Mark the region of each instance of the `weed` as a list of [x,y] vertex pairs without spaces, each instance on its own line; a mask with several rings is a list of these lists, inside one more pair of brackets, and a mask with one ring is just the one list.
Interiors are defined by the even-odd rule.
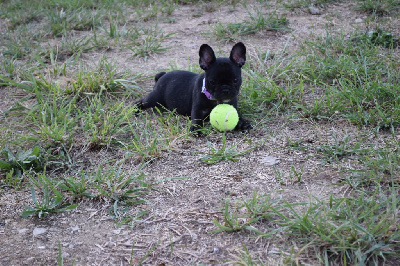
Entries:
[[142,264],[151,253],[155,250],[156,250],[159,245],[160,245],[161,241],[159,241],[153,245],[152,246],[141,259],[139,262],[139,265],[143,265]]
[[159,12],[159,8],[157,4],[153,5],[151,5],[146,8],[147,9],[139,8],[135,9],[137,15],[140,19],[141,21],[146,22],[153,19],[157,18]]
[[[400,123],[400,115],[398,107],[400,103],[397,91],[399,80],[394,74],[396,66],[390,58],[383,60],[377,47],[369,41],[354,41],[360,38],[347,38],[336,36],[332,36],[328,33],[325,39],[317,42],[307,42],[307,45],[313,49],[312,53],[304,54],[308,59],[308,67],[303,66],[301,71],[304,79],[313,83],[318,82],[321,86],[326,87],[323,98],[316,98],[311,106],[305,106],[299,107],[309,113],[313,113],[327,117],[334,115],[343,117],[359,125],[369,125],[379,128],[392,128]],[[360,36],[356,32],[354,36]]]
[[139,31],[140,40],[136,41],[133,45],[128,46],[128,49],[132,50],[134,56],[140,56],[146,58],[153,54],[162,52],[167,50],[168,48],[162,46],[162,42],[166,39],[173,35],[174,33],[165,34],[159,29],[157,25],[153,28],[141,28]]
[[284,180],[284,177],[282,171],[278,170],[274,165],[273,169],[275,177],[275,178],[279,183],[280,184],[283,186],[287,185],[286,184]]
[[65,36],[67,37],[62,37],[61,41],[56,45],[43,48],[39,55],[47,59],[51,59],[52,55],[55,61],[65,61],[69,57],[70,57],[69,61],[74,60],[79,57],[83,53],[88,52],[97,48],[96,44],[94,42],[94,37],[90,36],[86,36],[81,38],[75,38],[72,36]]
[[73,198],[78,198],[85,197],[92,198],[95,196],[89,192],[89,187],[91,183],[88,177],[82,172],[79,176],[69,176],[64,179],[58,186],[62,190],[67,192],[73,196]]
[[388,14],[391,12],[399,9],[400,1],[398,0],[357,0],[358,4],[358,8],[363,11],[371,14],[380,16]]
[[141,218],[149,213],[148,211],[144,210],[140,211],[135,215],[127,215],[126,213],[129,209],[126,207],[118,209],[116,204],[114,204],[111,215],[117,222],[117,226],[121,226],[125,224],[127,224],[131,229],[135,227],[137,222],[141,220]]
[[299,59],[295,56],[286,56],[285,50],[288,44],[287,43],[282,52],[273,56],[270,51],[256,54],[251,64],[245,66],[244,71],[246,79],[242,87],[241,95],[245,100],[242,104],[246,104],[244,109],[251,110],[252,115],[261,116],[265,115],[266,110],[270,109],[278,111],[283,110],[287,111],[290,106],[294,106],[303,101],[304,84],[302,79],[295,78],[299,83],[293,85],[293,76],[298,76],[294,67],[297,63]]
[[146,182],[144,174],[139,172],[129,175],[123,172],[122,165],[117,168],[115,167],[111,167],[104,171],[103,170],[103,166],[99,166],[94,176],[89,177],[94,181],[94,187],[97,189],[98,193],[97,197],[105,197],[110,198],[114,201],[114,205],[123,204],[132,205],[141,203],[146,201],[140,197],[147,192],[151,184]]
[[391,32],[380,29],[374,29],[376,30],[371,30],[369,31],[365,34],[360,36],[360,39],[364,41],[369,42],[374,45],[377,45],[382,46],[386,48],[390,48],[398,45],[399,43],[399,39],[395,37],[393,33]]
[[238,254],[232,256],[234,260],[229,262],[230,263],[232,263],[233,265],[250,266],[257,265],[261,266],[266,265],[268,264],[263,264],[259,259],[255,260],[252,255],[249,251],[245,244],[244,246],[243,244],[243,251],[238,251]]
[[221,148],[218,149],[213,146],[210,142],[207,142],[207,146],[209,147],[209,152],[205,153],[202,152],[201,154],[207,154],[207,155],[199,159],[203,162],[209,165],[225,160],[236,161],[238,160],[237,156],[238,157],[250,151],[251,149],[241,152],[237,152],[235,149],[236,145],[229,147],[227,147],[226,142],[226,136],[224,133],[222,136],[222,144]]
[[[188,136],[190,125],[190,120],[186,118],[188,117],[183,117],[176,113],[176,111],[168,111],[163,113],[159,108],[155,108],[155,109],[158,114],[157,120],[160,122],[160,126],[164,129],[165,133],[164,134],[168,145],[170,141],[174,141],[175,139],[180,138],[184,136]],[[185,120],[183,124],[179,122],[183,119]]]
[[[75,102],[74,99],[70,100],[64,100],[58,101],[57,97],[48,100],[43,98],[38,103],[28,114],[34,126],[32,132],[40,137],[45,142],[49,141],[70,146],[75,131],[76,123],[76,118],[74,117],[72,112],[75,106]],[[37,94],[40,98],[44,96]]]
[[244,35],[254,34],[263,30],[275,31],[279,31],[289,29],[287,28],[288,20],[283,16],[278,16],[275,11],[266,17],[262,14],[260,10],[254,10],[257,12],[253,13],[248,12],[250,19],[249,21],[246,20],[242,22],[236,23],[231,23],[224,25],[219,21],[213,29],[214,35],[220,40],[235,40]]
[[1,154],[4,160],[0,159],[0,169],[9,173],[11,173],[12,178],[20,178],[23,172],[28,170],[39,171],[43,170],[43,157],[41,154],[41,150],[39,146],[36,146],[32,148],[25,151],[20,148],[15,155],[8,147],[4,148]]
[[[22,217],[26,218],[33,215],[37,215],[39,218],[43,218],[51,213],[57,213],[66,211],[74,209],[79,205],[75,204],[66,203],[63,195],[56,187],[53,180],[49,179],[45,173],[37,175],[37,180],[34,176],[30,176],[30,180],[32,184],[31,193],[32,199],[34,206],[26,206],[24,211],[22,213]],[[42,201],[37,200],[36,195],[35,188],[35,187],[42,192]]]
[[22,188],[23,180],[22,176],[18,177],[19,176],[14,175],[14,169],[11,169],[8,173],[7,171],[3,180],[2,178],[2,183],[6,186],[19,190]]
[[291,137],[288,137],[286,138],[287,142],[287,146],[293,148],[291,149],[300,150],[305,150],[309,149],[305,146],[305,144],[307,141],[303,139],[301,139],[294,141],[289,138]]
[[372,185],[379,186],[379,184],[400,184],[400,153],[397,147],[400,147],[397,140],[387,142],[383,147],[377,148],[371,148],[366,152],[357,157],[363,167],[360,169],[345,169],[346,176],[345,177],[346,182],[353,188],[363,187],[364,186],[369,187]]
[[[242,202],[238,202],[232,212],[230,209],[229,201],[225,201],[223,216],[224,224],[219,223],[217,220],[214,220],[215,225],[219,228],[212,233],[217,233],[225,231],[228,232],[233,232],[237,231],[246,230],[260,234],[261,232],[252,225],[259,221],[264,221],[275,220],[277,214],[281,215],[280,213],[282,206],[279,200],[274,200],[269,196],[253,193],[253,197],[249,199]],[[278,232],[273,230],[271,231]]]
[[164,14],[168,15],[168,17],[170,17],[174,11],[176,7],[176,4],[172,1],[167,1],[162,3],[162,7],[161,9]]
[[362,147],[362,142],[356,142],[355,144],[351,144],[351,139],[347,135],[342,138],[336,135],[336,133],[332,131],[333,144],[329,145],[320,145],[317,149],[325,155],[327,162],[340,160],[342,158],[347,156],[358,155],[367,154],[370,149],[364,144],[366,147]]
[[[400,237],[397,226],[398,218],[395,213],[400,203],[400,199],[397,195],[397,188],[391,188],[388,197],[381,193],[379,188],[368,197],[363,192],[359,197],[337,198],[331,197],[326,202],[315,198],[315,202],[293,204],[286,201],[273,201],[268,197],[261,197],[256,194],[248,201],[238,206],[246,206],[246,212],[234,211],[230,211],[229,205],[225,202],[224,223],[214,222],[218,228],[215,232],[232,232],[247,229],[263,237],[271,238],[278,232],[287,232],[291,239],[304,246],[296,255],[297,258],[302,252],[307,252],[314,247],[320,248],[314,249],[320,259],[326,263],[351,264],[366,264],[370,263],[377,264],[380,260],[396,254],[396,244]],[[257,221],[258,229],[249,225]],[[263,233],[261,227],[268,228],[269,232]],[[271,229],[271,223],[276,224],[275,229]],[[265,223],[260,223],[260,218],[264,219]]]
[[[150,116],[149,112],[139,112],[138,119],[129,124],[129,132],[132,136],[128,143],[126,144],[126,148],[130,151],[134,151],[135,154],[130,155],[143,162],[149,161],[160,156],[161,152],[169,149],[169,145],[176,140],[181,138],[188,137],[188,129],[190,126],[190,121],[186,119],[182,126],[180,120],[185,119],[173,112],[162,113],[160,109],[155,108],[155,112],[159,115],[157,118],[158,123],[156,124],[151,122],[151,119],[155,116]],[[154,112],[153,115],[157,115]]]
[[135,76],[134,74],[130,79],[122,78],[114,79],[111,84],[112,84],[112,88],[121,88],[125,90],[128,96],[131,96],[137,98],[143,95],[144,89],[140,86],[138,85],[138,81],[137,81],[140,77],[140,75]]
[[5,49],[2,51],[3,55],[4,55],[13,59],[22,59],[29,56],[36,48],[36,43],[31,40],[24,38],[8,34],[8,35],[5,36]]
[[289,179],[295,179],[295,182],[301,182],[302,180],[303,173],[304,167],[303,165],[300,169],[297,169],[292,165],[290,169],[291,172],[289,176]]
[[90,30],[95,27],[100,25],[100,17],[98,13],[94,11],[83,8],[73,9],[75,10],[65,9],[61,8],[60,10],[49,10],[46,14],[50,22],[50,28],[52,32],[55,37],[65,36],[69,31],[74,30]]
[[213,233],[217,233],[225,231],[226,232],[233,232],[240,231],[244,229],[252,223],[255,221],[246,219],[247,217],[240,216],[237,212],[230,212],[229,209],[229,202],[225,200],[225,207],[223,213],[223,224],[222,224],[216,220],[214,220],[214,224],[218,227],[218,229],[213,231]]
[[[5,77],[9,78],[13,78],[15,76],[16,72],[16,67],[15,65],[16,61],[15,59],[11,60],[7,58],[4,58],[4,59],[1,66],[1,73],[4,73]],[[0,82],[6,82],[1,80],[1,76],[0,78]]]
[[354,264],[358,263],[365,264],[369,262],[376,264],[380,260],[378,259],[394,253],[393,245],[398,237],[396,234],[386,234],[390,231],[397,219],[391,212],[393,207],[392,203],[394,199],[395,206],[399,205],[399,201],[393,194],[388,198],[381,198],[374,196],[366,199],[363,195],[357,198],[341,198],[335,199],[331,196],[329,202],[325,203],[318,201],[315,203],[310,203],[309,207],[302,215],[289,206],[289,208],[294,216],[287,224],[292,232],[293,236],[300,236],[303,238],[311,233],[312,245],[319,245],[322,243],[326,243],[321,251],[321,257],[328,261],[346,262]]
[[109,91],[113,92],[119,88],[119,83],[115,82],[116,78],[117,79],[122,77],[116,73],[116,66],[114,63],[107,61],[105,57],[103,57],[95,69],[88,69],[82,66],[80,68],[71,84],[66,91],[68,93],[75,93],[77,92],[90,94]]
[[135,106],[130,106],[126,107],[123,101],[118,102],[105,106],[100,96],[99,95],[87,100],[87,107],[83,112],[79,111],[81,115],[79,115],[82,126],[83,134],[87,136],[87,145],[91,148],[98,148],[104,146],[109,146],[116,142],[115,136],[120,132],[123,132],[125,127],[127,127],[127,123],[132,115],[137,110]]

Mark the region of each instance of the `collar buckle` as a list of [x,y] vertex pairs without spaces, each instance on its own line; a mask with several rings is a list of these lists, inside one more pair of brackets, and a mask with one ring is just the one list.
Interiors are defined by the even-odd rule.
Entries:
[[203,84],[201,92],[210,100],[214,100],[213,97],[210,92],[208,92],[205,86],[205,78],[203,78]]

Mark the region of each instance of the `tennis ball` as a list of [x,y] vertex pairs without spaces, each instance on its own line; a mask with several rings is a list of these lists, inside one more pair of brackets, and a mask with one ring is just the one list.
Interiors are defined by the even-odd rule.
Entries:
[[238,112],[237,111],[232,105],[226,104],[219,104],[211,111],[210,116],[210,122],[212,126],[216,129],[220,131],[226,131],[233,130],[236,126],[239,120]]

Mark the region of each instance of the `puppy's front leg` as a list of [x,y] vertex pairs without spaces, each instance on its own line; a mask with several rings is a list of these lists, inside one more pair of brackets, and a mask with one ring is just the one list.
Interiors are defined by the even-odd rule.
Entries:
[[201,134],[198,130],[202,128],[204,125],[204,112],[199,108],[195,106],[193,106],[191,112],[191,123],[190,132],[197,132],[197,135],[201,135]]

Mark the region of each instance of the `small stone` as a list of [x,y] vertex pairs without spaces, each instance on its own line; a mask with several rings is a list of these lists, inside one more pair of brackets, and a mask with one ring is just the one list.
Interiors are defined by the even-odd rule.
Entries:
[[63,257],[61,258],[66,258],[70,256],[70,254],[66,252],[62,252],[61,256]]
[[101,238],[104,237],[100,234],[99,233],[95,233],[94,235],[93,233],[94,238]]
[[272,156],[266,156],[264,157],[259,160],[260,162],[265,164],[269,166],[272,166],[277,164],[281,161],[279,159]]
[[30,229],[26,228],[22,228],[24,229],[19,229],[18,232],[18,234],[24,234]]
[[309,10],[310,14],[315,15],[320,15],[321,13],[321,12],[318,8],[311,6],[310,5]]
[[45,228],[38,228],[40,227],[36,228],[33,230],[33,235],[36,236],[44,233],[48,230]]
[[119,233],[120,235],[121,231],[120,229],[115,229],[117,230],[113,230],[113,233],[118,235]]
[[79,226],[78,225],[71,227],[72,234],[73,233],[79,230]]
[[362,23],[363,21],[363,19],[359,18],[357,18],[357,20],[356,18],[354,22],[357,23]]
[[220,248],[214,247],[213,249],[213,253],[216,254],[218,254],[220,250],[218,249]]

